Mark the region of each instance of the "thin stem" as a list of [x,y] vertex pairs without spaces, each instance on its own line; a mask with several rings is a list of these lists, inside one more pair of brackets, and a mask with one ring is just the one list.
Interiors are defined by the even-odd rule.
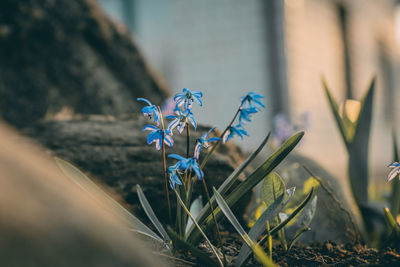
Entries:
[[206,194],[207,199],[211,210],[211,212],[214,222],[215,225],[218,238],[218,242],[221,249],[221,251],[223,255],[224,265],[228,264],[226,258],[222,241],[221,236],[216,218],[215,219],[214,211],[209,193],[207,187],[206,182],[204,176],[202,180],[203,184],[204,190]]
[[[321,179],[313,174],[310,169],[303,165],[303,167],[309,174],[312,177],[318,181],[322,188],[332,199],[338,206],[347,216],[348,217],[353,229],[353,233],[352,234],[354,238],[354,242],[357,244],[361,244],[361,238],[352,215],[351,214],[343,205],[341,201],[339,201],[335,195],[325,184]],[[347,230],[351,233],[350,228],[349,230],[347,226],[346,229]]]
[[165,146],[164,139],[164,134],[163,132],[162,145],[163,164],[163,166],[164,182],[166,198],[167,199],[168,211],[170,225],[172,225],[172,218],[170,204],[169,192],[168,185],[167,175],[166,160]]
[[158,112],[159,110],[161,124],[162,128],[162,149],[163,165],[163,169],[164,183],[166,198],[167,199],[168,211],[170,225],[172,226],[172,218],[170,200],[169,196],[168,181],[167,175],[166,158],[165,145],[164,141],[165,135],[165,129],[163,116],[161,110],[159,106],[157,106]]
[[242,105],[240,105],[233,118],[229,124],[220,136],[220,140],[219,140],[216,142],[203,160],[201,164],[201,168],[203,168],[212,154],[216,149],[219,145],[220,144],[223,137],[232,125],[239,114],[242,107]]
[[190,128],[188,123],[186,128],[187,138],[187,149],[186,158],[189,158],[190,142]]
[[268,219],[267,221],[267,234],[269,235],[268,238],[268,244],[269,256],[271,259],[272,261],[272,236],[270,232],[270,225]]

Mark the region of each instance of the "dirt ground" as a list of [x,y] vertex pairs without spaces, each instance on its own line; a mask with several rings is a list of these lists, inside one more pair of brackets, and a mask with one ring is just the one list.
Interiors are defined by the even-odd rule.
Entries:
[[[280,245],[273,248],[273,261],[280,266],[302,266],[306,267],[313,266],[400,266],[400,251],[392,248],[385,248],[379,251],[377,249],[371,248],[361,245],[341,244],[337,244],[333,242],[327,241],[324,243],[302,244],[300,243],[294,246],[289,252],[285,252]],[[234,263],[242,243],[236,234],[231,234],[224,237],[224,247],[228,262]],[[182,251],[177,251],[176,256],[183,260],[174,262],[178,266],[208,266],[207,264],[203,264],[191,255]],[[255,258],[251,258],[246,266],[261,266]],[[209,252],[205,244],[200,245],[204,251]]]

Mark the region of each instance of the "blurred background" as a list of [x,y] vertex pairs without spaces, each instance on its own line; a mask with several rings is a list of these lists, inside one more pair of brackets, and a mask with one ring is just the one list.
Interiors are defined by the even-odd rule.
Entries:
[[103,9],[116,20],[126,24],[130,29],[151,67],[163,76],[171,89],[178,93],[183,87],[202,90],[204,94],[204,108],[196,110],[196,116],[201,123],[213,125],[223,129],[230,120],[241,96],[250,90],[265,95],[266,109],[258,115],[249,126],[250,137],[243,141],[235,140],[246,150],[254,149],[270,129],[277,114],[284,114],[289,121],[295,122],[305,113],[309,114],[305,137],[298,151],[315,160],[345,183],[347,156],[324,94],[320,78],[324,77],[339,102],[345,99],[361,99],[373,76],[377,75],[371,142],[370,170],[376,184],[383,184],[387,173],[386,165],[392,161],[391,128],[398,128],[399,108],[395,101],[399,96],[399,86],[400,12],[400,2],[393,0],[290,0],[250,1],[228,0],[213,1],[161,0],[98,0]]

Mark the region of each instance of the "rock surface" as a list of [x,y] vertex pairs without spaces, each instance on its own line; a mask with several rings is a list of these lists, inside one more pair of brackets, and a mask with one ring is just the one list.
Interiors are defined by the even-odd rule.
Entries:
[[[356,242],[357,234],[354,230],[354,226],[358,227],[355,221],[353,225],[349,216],[351,214],[354,221],[354,216],[336,178],[314,161],[298,154],[291,154],[277,169],[287,180],[287,187],[295,186],[297,191],[302,192],[304,188],[304,183],[310,178],[310,174],[302,167],[305,166],[315,175],[321,179],[324,186],[330,191],[329,193],[319,185],[315,194],[318,198],[317,203],[317,208],[312,222],[310,226],[311,230],[305,233],[299,240],[309,242],[324,242],[330,240],[340,243]],[[299,226],[293,226],[290,235],[294,235]],[[314,185],[318,185],[317,181]],[[336,200],[331,197],[334,196]]]
[[46,114],[58,112],[64,106],[71,107],[76,113],[91,114],[121,114],[138,111],[140,107],[135,100],[139,97],[148,98],[159,106],[168,94],[163,84],[152,74],[138,50],[130,34],[125,26],[112,22],[101,10],[95,0],[1,0],[0,8],[0,115],[9,123],[19,128],[43,118]]
[[[75,164],[109,186],[129,204],[131,209],[139,216],[145,217],[138,201],[135,187],[139,183],[160,219],[165,221],[167,217],[167,207],[165,199],[163,174],[162,169],[162,153],[155,149],[155,145],[147,145],[146,140],[147,132],[142,131],[143,125],[150,123],[143,118],[111,119],[101,116],[96,119],[91,116],[90,118],[61,121],[60,120],[44,121],[28,131],[28,135],[50,150],[53,155],[57,155]],[[236,145],[221,146],[219,152],[215,153],[208,162],[204,170],[205,176],[210,192],[212,192],[212,186],[219,186],[243,159],[242,153]],[[173,137],[175,142],[173,148],[167,148],[167,154],[173,153],[186,156],[186,136],[175,133]],[[194,141],[209,128],[199,126],[196,132],[192,131],[191,150],[194,146]],[[196,183],[193,197],[204,191],[200,183]],[[176,160],[168,158],[168,166],[174,164]],[[243,210],[246,203],[243,201]],[[205,194],[202,200],[206,200]]]

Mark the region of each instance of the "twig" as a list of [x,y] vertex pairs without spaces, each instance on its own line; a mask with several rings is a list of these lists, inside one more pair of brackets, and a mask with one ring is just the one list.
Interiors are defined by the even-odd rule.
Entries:
[[334,193],[325,185],[321,179],[313,174],[307,167],[303,165],[303,168],[309,173],[311,177],[318,181],[322,188],[333,200],[338,206],[340,210],[342,210],[348,217],[353,229],[354,240],[356,244],[360,244],[361,243],[361,239],[354,220],[353,217],[349,211],[343,206],[342,202],[338,200]]

